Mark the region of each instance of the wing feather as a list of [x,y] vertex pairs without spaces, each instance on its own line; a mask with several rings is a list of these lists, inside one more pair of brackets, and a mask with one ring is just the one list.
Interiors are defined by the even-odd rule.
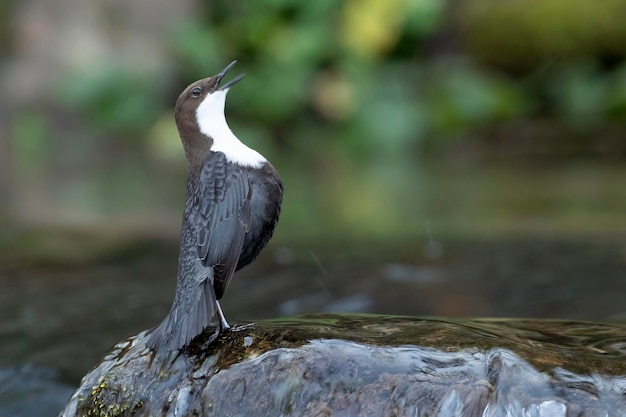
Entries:
[[216,153],[205,162],[199,177],[197,218],[195,222],[197,241],[197,255],[203,266],[213,268],[213,284],[217,299],[221,298],[236,268],[242,249],[246,233],[250,230],[251,216],[250,206],[251,194],[251,187],[246,171],[228,162],[222,153]]

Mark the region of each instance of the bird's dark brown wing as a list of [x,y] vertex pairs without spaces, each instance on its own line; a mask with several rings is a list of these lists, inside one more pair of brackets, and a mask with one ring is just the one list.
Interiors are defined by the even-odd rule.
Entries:
[[241,252],[246,233],[250,230],[251,216],[250,206],[251,194],[251,188],[246,171],[227,161],[224,154],[218,152],[211,155],[204,164],[200,173],[198,186],[196,194],[197,201],[194,222],[197,239],[197,254],[202,265],[213,269],[213,285],[217,299],[221,298],[236,268]]

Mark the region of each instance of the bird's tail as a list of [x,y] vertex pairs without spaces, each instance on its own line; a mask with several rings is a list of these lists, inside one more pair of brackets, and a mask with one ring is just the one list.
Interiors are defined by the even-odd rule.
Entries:
[[[184,300],[179,298],[179,294],[177,293],[171,310],[161,323],[155,328],[150,331],[146,345],[153,350],[161,349],[174,350],[178,350],[189,344],[195,337],[202,333],[205,328],[209,326],[216,312],[216,298],[211,280],[207,279],[203,283],[197,297]],[[186,297],[191,294],[185,294]]]

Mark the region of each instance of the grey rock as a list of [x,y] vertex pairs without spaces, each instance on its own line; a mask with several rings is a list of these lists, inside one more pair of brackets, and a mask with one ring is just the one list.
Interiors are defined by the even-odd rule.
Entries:
[[321,315],[294,319],[267,321],[238,327],[212,341],[209,330],[182,352],[155,352],[145,347],[145,332],[116,345],[84,379],[62,413],[62,417],[81,416],[438,416],[626,416],[626,356],[623,347],[626,340],[626,325],[547,320],[445,320],[363,315]]

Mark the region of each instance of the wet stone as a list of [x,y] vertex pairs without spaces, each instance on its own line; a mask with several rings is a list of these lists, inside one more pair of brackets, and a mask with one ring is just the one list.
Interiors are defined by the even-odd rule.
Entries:
[[145,332],[116,345],[90,373],[85,376],[61,416],[466,416],[551,416],[626,416],[626,325],[548,320],[446,320],[364,315],[318,315],[299,318],[259,322],[237,327],[213,340],[208,332],[197,339],[183,352],[152,351],[145,347]]

